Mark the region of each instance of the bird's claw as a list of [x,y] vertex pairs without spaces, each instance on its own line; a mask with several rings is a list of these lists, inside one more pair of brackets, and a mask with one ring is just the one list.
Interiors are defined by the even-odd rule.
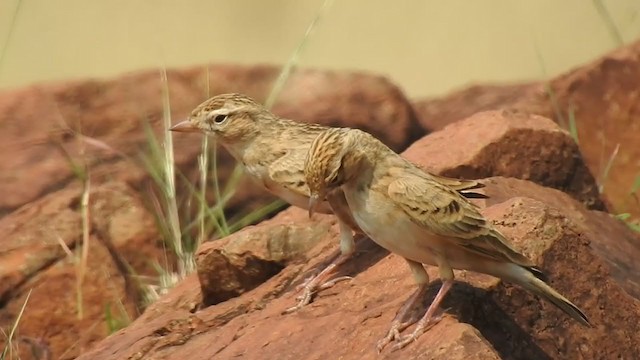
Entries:
[[337,283],[342,281],[351,280],[354,278],[350,276],[341,276],[326,282],[320,285],[315,292],[327,289],[333,286]]
[[289,308],[284,311],[283,310],[283,314],[288,314],[296,311],[307,305],[311,302],[313,295],[317,292],[329,288],[333,286],[337,283],[342,281],[354,279],[349,276],[342,276],[328,281],[324,283],[319,285],[317,284],[318,276],[314,276],[306,280],[303,284],[298,287],[298,291],[302,291],[302,294],[301,294],[295,298],[299,302],[294,306]]
[[386,336],[377,342],[376,348],[377,348],[379,355],[385,347],[392,341],[397,340],[401,338],[400,332],[413,324],[414,322],[410,320],[406,321],[401,321],[397,316],[392,323],[390,328]]
[[400,337],[400,336],[396,337],[396,342],[392,348],[391,352],[392,351],[400,350],[409,344],[415,341],[424,333],[432,327],[436,325],[443,317],[443,313],[440,314],[429,319],[423,323],[419,323],[411,334]]
[[392,327],[384,338],[378,341],[376,346],[378,354],[380,354],[386,345],[387,345],[392,341],[399,338],[401,336],[397,327],[392,326]]

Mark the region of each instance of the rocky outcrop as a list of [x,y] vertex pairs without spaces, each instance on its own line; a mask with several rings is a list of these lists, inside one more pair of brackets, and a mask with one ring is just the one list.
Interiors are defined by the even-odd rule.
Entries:
[[[146,71],[107,81],[85,81],[37,86],[0,93],[0,125],[4,129],[0,136],[4,156],[0,162],[0,178],[4,191],[0,201],[0,214],[5,214],[52,191],[63,188],[75,179],[73,168],[60,148],[64,148],[74,160],[87,162],[95,182],[116,179],[124,181],[139,189],[147,175],[140,156],[150,147],[144,129],[148,123],[157,136],[162,136],[162,90],[164,85],[158,72]],[[300,70],[291,76],[273,108],[276,114],[296,120],[338,126],[348,126],[366,129],[399,151],[424,133],[418,125],[412,109],[399,89],[382,77],[353,73]],[[210,94],[242,92],[261,101],[265,100],[279,72],[279,68],[268,66],[220,66],[168,71],[168,89],[174,122],[185,117],[195,106],[207,98],[207,87]],[[193,180],[190,169],[196,168],[196,157],[201,148],[201,136],[179,134],[174,136],[176,165]],[[229,206],[244,209],[262,206],[267,198],[264,192],[252,190],[235,198]],[[225,182],[234,166],[230,158],[222,151],[218,172],[221,183]],[[68,129],[79,131],[88,138],[80,142]]]
[[448,126],[417,141],[406,150],[405,156],[427,170],[452,177],[476,179],[492,176],[501,176],[519,178],[564,191],[583,203],[589,208],[603,210],[604,205],[599,196],[596,182],[583,161],[578,146],[569,134],[548,118],[515,111],[502,110],[482,112]]
[[[29,87],[0,93],[0,141],[3,150],[0,156],[0,181],[3,185],[0,201],[0,326],[10,329],[31,289],[27,310],[20,321],[19,356],[27,360],[31,351],[50,354],[54,358],[70,359],[87,350],[91,344],[109,335],[108,322],[130,322],[142,309],[142,295],[137,281],[156,283],[160,275],[154,263],[168,270],[175,269],[174,260],[154,221],[150,175],[142,157],[150,152],[151,143],[144,131],[147,122],[155,136],[162,136],[162,83],[158,72],[148,71],[129,75],[110,81],[82,81]],[[274,108],[274,113],[302,121],[367,128],[397,149],[403,148],[422,133],[410,106],[398,88],[382,77],[362,74],[300,70],[290,78]],[[280,69],[268,66],[229,66],[209,66],[210,93],[244,92],[263,102]],[[206,67],[168,71],[171,116],[179,120],[206,97]],[[180,202],[188,211],[188,182],[197,183],[197,157],[201,148],[201,135],[174,135],[175,163],[185,178],[178,176]],[[79,315],[76,255],[68,256],[65,248],[80,253],[82,248],[81,177],[90,176],[89,204],[90,234],[86,272],[82,286],[82,319]],[[245,179],[238,186],[239,191],[226,208],[226,215],[244,214],[274,199]],[[218,178],[223,187],[235,164],[224,151],[219,151]],[[266,278],[281,269],[263,262],[251,272],[264,272]],[[308,232],[301,230],[296,234],[307,238]]]
[[[154,305],[127,329],[101,342],[94,350],[83,355],[82,359],[125,358],[254,358],[314,359],[331,358],[358,359],[376,357],[375,343],[387,330],[398,309],[415,288],[409,269],[402,259],[380,248],[368,239],[359,239],[356,255],[341,268],[339,275],[349,275],[355,278],[319,292],[312,303],[296,313],[283,315],[283,311],[294,304],[298,285],[333,258],[337,244],[337,229],[331,217],[319,215],[311,221],[304,210],[290,208],[271,219],[215,244],[204,246],[198,257],[200,285],[193,277]],[[517,287],[486,275],[463,271],[456,271],[457,282],[443,306],[448,309],[444,319],[407,348],[397,352],[384,351],[380,358],[427,359],[505,358],[602,359],[633,356],[639,350],[640,302],[637,297],[638,273],[630,269],[639,254],[637,234],[609,215],[586,207],[571,195],[524,180],[500,177],[483,179],[488,199],[475,200],[489,219],[521,250],[546,272],[552,285],[583,309],[594,324],[593,328],[584,328],[549,304]],[[477,126],[479,130],[494,129],[469,144],[478,148],[474,153],[482,154],[497,143],[507,144],[522,131],[539,148],[523,149],[501,145],[506,154],[500,166],[489,166],[487,171],[500,172],[513,166],[541,181],[536,165],[541,161],[523,161],[522,157],[537,153],[546,161],[567,162],[553,167],[561,169],[574,163],[575,147],[567,146],[567,134],[548,121],[537,119],[536,126]],[[450,156],[437,167],[439,156],[447,156],[438,145],[445,142],[435,133],[420,140],[402,155],[425,167],[438,170],[462,168],[479,169],[486,165],[486,156]],[[252,275],[253,263],[268,263],[282,269],[267,280]],[[464,146],[468,123],[442,130],[451,132],[446,141]],[[308,225],[305,258],[299,248],[293,247],[283,256],[283,244],[292,244]],[[436,279],[424,304],[434,296],[439,283]],[[506,114],[494,113],[478,116],[486,121]],[[430,277],[437,279],[437,269],[429,268]],[[193,288],[202,287],[202,295]],[[206,302],[196,306],[202,297]]]
[[[11,324],[17,317],[29,294],[26,310],[19,321],[20,337],[15,340],[22,350],[19,355],[25,360],[32,351],[47,352],[60,358],[72,358],[84,351],[94,342],[108,335],[107,312],[111,313],[113,319],[131,319],[136,317],[143,301],[139,279],[132,274],[129,267],[134,268],[137,276],[157,274],[150,259],[162,259],[164,251],[155,229],[153,217],[143,205],[139,195],[128,186],[119,182],[109,182],[91,189],[89,193],[90,233],[87,249],[87,264],[80,269],[82,243],[81,190],[74,188],[59,190],[27,205],[0,220],[0,237],[2,244],[0,255],[0,300],[3,304],[0,314],[3,324]],[[84,272],[83,281],[78,283],[80,271]]]
[[[601,236],[606,233],[617,235],[616,239],[639,240],[631,231],[612,218],[603,219],[597,211],[588,210],[564,193],[521,180],[491,178],[486,180],[486,190],[491,196],[484,214],[547,273],[553,286],[582,307],[594,325],[592,329],[584,328],[547,303],[519,288],[485,275],[461,271],[456,273],[458,281],[444,305],[448,310],[444,320],[408,347],[398,352],[383,352],[382,358],[421,358],[450,359],[474,357],[485,358],[516,358],[601,359],[632,356],[638,351],[639,338],[640,302],[630,294],[629,283],[637,280],[637,275],[626,273],[627,281],[616,277],[598,249],[608,239]],[[355,278],[318,293],[313,303],[294,314],[282,315],[282,311],[295,303],[296,285],[326,261],[337,240],[334,235],[321,242],[311,251],[309,260],[296,262],[255,288],[229,300],[195,311],[191,306],[199,297],[193,289],[197,284],[194,278],[176,289],[152,307],[127,329],[103,341],[82,359],[125,358],[192,358],[197,359],[246,357],[251,358],[334,358],[356,359],[376,356],[375,343],[386,331],[398,308],[415,288],[407,266],[402,259],[383,250],[368,240],[359,240],[357,255],[343,267],[341,272]],[[269,233],[276,226],[295,227],[307,217],[304,211],[292,207],[273,219],[246,231]],[[597,233],[586,227],[592,217],[600,219],[601,232]],[[259,254],[270,239],[256,241],[256,249],[244,251]],[[509,189],[523,187],[529,190],[514,197]],[[571,204],[573,208],[556,208],[554,204]],[[429,268],[432,278],[437,279],[437,269]],[[184,291],[185,285],[191,289],[186,301]],[[536,199],[557,199],[548,204]],[[437,280],[429,296],[435,296]]]
[[640,156],[640,148],[637,144],[637,131],[640,127],[640,94],[637,90],[640,86],[640,41],[636,41],[588,64],[543,83],[474,86],[451,94],[443,98],[415,101],[414,106],[421,123],[428,130],[436,130],[481,111],[513,109],[550,118],[569,131],[574,122],[580,149],[587,165],[596,178],[600,187],[611,206],[610,210],[616,213],[632,213],[637,219],[640,215],[640,203],[639,196],[640,173],[637,161]]
[[[333,216],[317,215],[309,219],[306,212],[292,207],[267,220],[220,240],[202,245],[197,255],[198,274],[192,274],[140,314],[133,323],[105,339],[107,318],[139,315],[141,296],[137,275],[158,275],[152,263],[167,254],[145,201],[149,176],[140,159],[149,142],[143,129],[146,121],[156,135],[162,134],[162,83],[157,72],[144,72],[109,81],[90,81],[40,86],[0,94],[0,138],[5,156],[0,163],[0,179],[5,187],[0,203],[0,301],[0,326],[10,327],[31,290],[17,339],[21,358],[143,359],[324,358],[362,359],[375,357],[375,343],[387,330],[399,307],[416,287],[404,261],[364,238],[358,239],[356,255],[337,274],[354,277],[316,294],[314,302],[294,314],[281,314],[295,303],[299,285],[336,256],[338,230]],[[633,209],[633,201],[619,196],[629,189],[635,147],[630,146],[637,121],[637,86],[640,42],[545,84],[523,84],[510,87],[476,87],[448,98],[416,105],[424,127],[441,130],[419,139],[402,155],[428,170],[448,176],[482,179],[488,199],[475,199],[485,215],[549,276],[552,285],[583,309],[595,327],[584,328],[552,306],[517,287],[485,275],[457,270],[458,281],[445,301],[446,314],[440,323],[400,352],[384,351],[378,358],[427,359],[593,359],[632,358],[640,352],[640,272],[635,264],[640,256],[640,236],[607,212],[597,190],[604,188],[614,213]],[[301,70],[291,77],[273,110],[279,115],[299,120],[366,129],[395,149],[402,149],[424,133],[400,91],[383,78],[361,74]],[[277,75],[276,67],[228,65],[168,72],[172,117],[181,118],[209,93],[242,92],[263,101]],[[82,246],[81,188],[77,168],[87,164],[91,178],[89,196],[90,232],[87,271],[82,285],[83,319],[78,319],[76,254]],[[196,156],[200,151],[200,136],[175,135],[176,163],[188,182],[195,183]],[[271,197],[255,187],[241,182],[237,196],[229,204],[227,215],[260,207]],[[228,155],[222,152],[217,174],[224,184],[234,167]],[[602,176],[602,164],[617,144],[621,144],[607,180]],[[575,118],[580,150],[570,135],[549,119],[564,127]],[[439,282],[435,280],[424,305],[435,295]],[[437,279],[437,270],[430,268],[431,279]],[[79,130],[83,136],[75,136],[69,129]]]

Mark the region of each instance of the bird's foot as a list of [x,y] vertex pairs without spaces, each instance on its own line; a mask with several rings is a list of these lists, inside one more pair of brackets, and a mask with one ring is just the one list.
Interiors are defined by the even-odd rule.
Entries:
[[438,315],[432,317],[428,319],[424,319],[418,322],[417,326],[411,334],[400,337],[396,337],[396,342],[392,348],[392,351],[400,350],[409,344],[417,340],[421,335],[441,321],[443,317],[443,312]]
[[295,298],[298,301],[296,305],[285,310],[283,314],[291,313],[296,311],[307,305],[311,302],[313,295],[319,291],[332,287],[338,282],[353,279],[349,276],[343,276],[335,278],[325,282],[321,282],[336,268],[337,264],[333,263],[316,275],[306,280],[303,284],[298,287],[298,290],[303,292]]
[[401,338],[400,333],[402,331],[411,325],[414,322],[412,321],[401,322],[396,318],[392,323],[390,328],[386,336],[377,342],[376,347],[379,355],[382,351],[390,342]]

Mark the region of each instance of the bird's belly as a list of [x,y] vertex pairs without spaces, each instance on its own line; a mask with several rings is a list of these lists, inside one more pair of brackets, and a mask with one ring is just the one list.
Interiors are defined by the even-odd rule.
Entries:
[[436,265],[435,256],[438,252],[436,241],[430,241],[428,234],[420,230],[401,210],[386,202],[375,201],[377,206],[373,209],[371,201],[361,201],[349,196],[347,198],[355,220],[361,229],[375,242],[386,249],[405,258],[418,262],[431,265]]

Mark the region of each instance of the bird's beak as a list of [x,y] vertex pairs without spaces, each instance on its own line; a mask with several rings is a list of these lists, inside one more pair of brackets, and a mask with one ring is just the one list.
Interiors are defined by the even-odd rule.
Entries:
[[186,120],[183,121],[178,123],[170,128],[169,129],[170,131],[181,132],[202,132],[202,130],[194,126],[190,121]]
[[319,202],[319,198],[318,194],[312,194],[310,197],[309,201],[308,210],[309,214],[309,218],[311,218],[315,211],[315,209],[317,206]]

